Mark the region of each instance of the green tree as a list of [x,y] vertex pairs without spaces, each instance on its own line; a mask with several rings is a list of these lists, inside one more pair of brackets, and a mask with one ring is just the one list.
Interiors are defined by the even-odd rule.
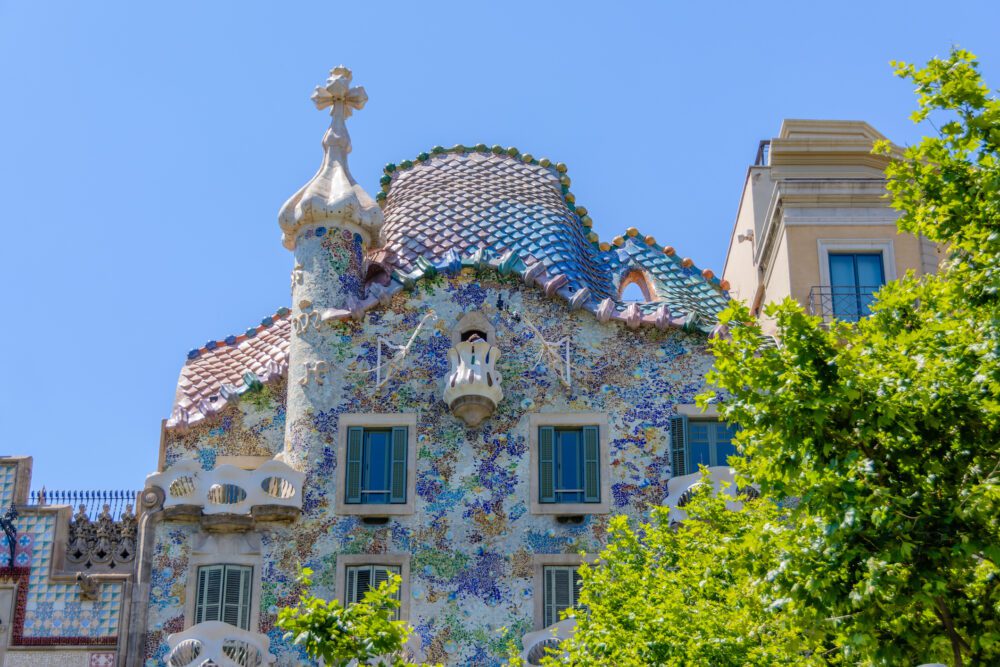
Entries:
[[583,584],[580,600],[587,613],[577,612],[577,631],[559,646],[558,654],[542,659],[545,665],[687,666],[801,665],[822,664],[822,656],[814,650],[816,641],[800,632],[780,602],[775,604],[765,596],[763,575],[778,566],[778,548],[772,543],[782,532],[779,508],[767,500],[746,500],[742,511],[726,510],[726,496],[707,493],[712,483],[706,481],[685,508],[689,517],[679,529],[670,526],[666,509],[655,509],[651,521],[634,530],[623,516],[612,518],[607,543],[595,567],[581,566]]
[[322,658],[328,667],[345,667],[355,659],[360,664],[371,664],[383,667],[414,667],[415,663],[408,662],[403,656],[405,645],[412,631],[405,621],[395,620],[395,612],[400,603],[395,596],[400,584],[400,577],[396,575],[365,593],[362,601],[344,607],[338,600],[326,601],[311,594],[311,569],[303,568],[298,580],[303,589],[296,606],[280,609],[276,626],[285,631],[285,639],[304,648],[307,655],[314,659]]
[[[774,599],[788,599],[789,609],[831,637],[851,664],[894,665],[939,661],[955,664],[1000,664],[1000,329],[1000,104],[982,82],[974,55],[954,49],[948,58],[931,60],[924,68],[895,62],[896,74],[917,84],[918,106],[912,120],[937,122],[937,133],[908,148],[887,170],[888,187],[902,231],[923,235],[947,248],[948,256],[937,275],[917,279],[911,275],[881,290],[871,316],[855,324],[824,324],[789,300],[767,310],[777,321],[780,346],[761,349],[759,329],[744,306],[733,306],[721,317],[731,336],[712,342],[717,364],[709,379],[726,395],[720,413],[743,428],[737,439],[747,459],[741,469],[769,496],[801,499],[786,519],[780,564],[771,572]],[[890,146],[882,144],[875,149],[889,155]]]

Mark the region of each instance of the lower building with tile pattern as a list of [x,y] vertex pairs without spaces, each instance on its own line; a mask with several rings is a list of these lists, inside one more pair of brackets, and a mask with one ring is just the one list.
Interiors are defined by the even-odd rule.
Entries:
[[[679,512],[700,462],[725,477],[732,429],[693,405],[712,363],[709,338],[725,334],[715,320],[729,300],[728,284],[634,227],[607,243],[596,237],[587,210],[576,202],[565,165],[497,145],[438,147],[385,169],[379,196],[372,198],[350,177],[346,118],[368,99],[345,68],[336,68],[312,98],[332,115],[319,172],[280,209],[284,247],[292,251],[291,302],[244,331],[191,350],[180,374],[173,411],[163,425],[158,466],[130,506],[93,517],[41,495],[28,502],[31,460],[0,458],[0,507],[14,506],[12,561],[0,569],[0,608],[6,665],[79,665],[120,667],[311,664],[275,625],[278,609],[296,602],[299,566],[313,568],[319,593],[349,603],[391,572],[402,576],[400,615],[416,629],[411,649],[416,657],[450,665],[501,665],[511,638],[534,660],[552,627],[563,637],[573,623],[559,618],[575,601],[578,565],[603,547],[610,516],[624,514],[639,520],[664,502]],[[641,299],[624,296],[631,284],[640,286]]]

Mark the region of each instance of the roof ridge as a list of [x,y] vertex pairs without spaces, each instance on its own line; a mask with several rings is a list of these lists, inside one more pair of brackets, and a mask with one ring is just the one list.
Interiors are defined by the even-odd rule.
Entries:
[[281,307],[273,314],[262,319],[260,325],[248,328],[243,334],[232,335],[220,340],[209,340],[204,346],[190,350],[187,354],[187,360],[190,361],[198,358],[204,354],[225,346],[231,347],[236,346],[245,341],[254,337],[264,330],[272,326],[276,321],[287,317],[290,313],[290,309],[285,307]]
[[[490,154],[515,160],[549,169],[559,180],[563,197],[568,209],[579,221],[586,231],[585,236],[588,242],[600,253],[605,253],[611,250],[612,245],[619,247],[624,245],[625,237],[636,237],[640,235],[636,227],[628,227],[624,235],[615,236],[610,243],[601,241],[598,235],[593,229],[593,221],[586,207],[576,204],[576,197],[570,190],[571,179],[568,175],[568,166],[564,163],[554,163],[547,157],[535,158],[531,153],[523,153],[514,146],[505,148],[497,144],[490,147],[482,143],[473,146],[457,144],[449,148],[435,146],[428,152],[422,152],[413,160],[404,160],[399,163],[387,163],[383,169],[383,175],[380,179],[381,191],[376,195],[376,200],[383,209],[393,182],[393,175],[412,168],[437,156],[469,153]],[[690,268],[700,273],[710,285],[723,292],[727,292],[729,288],[728,281],[720,280],[711,269],[699,269],[689,256],[678,260],[673,246],[660,246],[652,235],[644,235],[643,239],[647,245],[659,250],[686,269]]]

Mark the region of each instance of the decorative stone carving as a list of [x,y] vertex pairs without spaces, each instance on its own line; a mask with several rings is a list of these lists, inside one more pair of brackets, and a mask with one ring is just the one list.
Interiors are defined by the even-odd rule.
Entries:
[[475,427],[492,414],[503,396],[501,385],[502,378],[494,366],[499,354],[498,348],[481,339],[477,334],[468,340],[456,344],[447,352],[452,372],[447,376],[444,399],[454,414],[462,419],[468,426]]
[[301,510],[304,474],[277,460],[270,460],[253,470],[246,470],[229,464],[221,465],[211,470],[203,470],[200,463],[193,459],[183,459],[165,471],[147,476],[146,485],[158,487],[165,493],[163,505],[165,510],[189,508],[195,509],[198,514],[211,515],[231,514],[250,515],[254,506],[281,506]]
[[244,667],[250,665],[260,666],[274,664],[277,659],[270,652],[270,641],[267,635],[252,633],[221,621],[207,621],[193,626],[182,632],[169,635],[167,639],[169,650],[165,663],[174,667],[202,667],[208,665],[219,667]]
[[283,232],[283,244],[289,249],[294,249],[299,231],[306,226],[345,223],[355,225],[373,239],[377,238],[383,222],[382,209],[355,181],[348,168],[348,155],[352,149],[350,137],[345,122],[353,111],[363,109],[368,99],[364,87],[351,87],[352,73],[347,67],[339,66],[332,70],[324,86],[318,86],[311,97],[316,107],[321,110],[329,107],[332,118],[331,124],[323,138],[324,158],[316,175],[284,204],[279,214],[279,223]]
[[86,574],[81,572],[77,574],[77,583],[80,589],[80,599],[84,601],[96,601],[99,597],[99,583],[96,579],[93,574]]
[[87,513],[86,505],[81,504],[76,514],[70,522],[67,543],[67,560],[71,567],[88,571],[115,571],[132,567],[135,558],[137,526],[132,504],[128,504],[118,521],[113,520],[109,505],[105,504],[96,521],[91,521]]

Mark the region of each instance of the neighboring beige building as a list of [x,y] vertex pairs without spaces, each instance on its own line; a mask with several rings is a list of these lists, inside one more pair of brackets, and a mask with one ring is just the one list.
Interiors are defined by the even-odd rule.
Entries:
[[747,303],[755,315],[760,316],[765,333],[774,334],[775,323],[762,315],[764,306],[791,296],[813,313],[851,321],[865,314],[873,292],[881,285],[912,270],[919,276],[936,270],[939,252],[929,240],[897,232],[898,213],[888,203],[884,172],[890,158],[870,153],[874,142],[885,138],[867,123],[858,121],[784,120],[777,138],[761,141],[754,165],[749,167],[727,254],[723,275],[733,298]]

